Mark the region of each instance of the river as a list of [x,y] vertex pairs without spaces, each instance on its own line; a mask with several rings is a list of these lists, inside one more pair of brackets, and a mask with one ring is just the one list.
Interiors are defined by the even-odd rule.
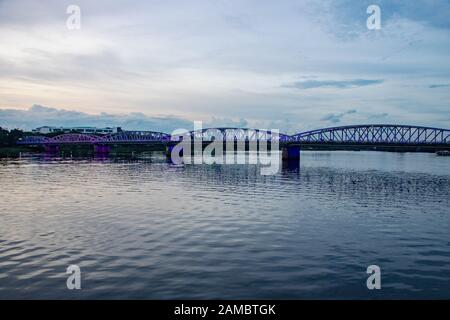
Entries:
[[[302,151],[299,167],[285,167],[276,175],[262,176],[257,165],[190,165],[177,168],[166,163],[162,154],[153,153],[143,160],[80,158],[55,158],[36,155],[0,161],[0,298],[115,299],[119,298],[156,299],[305,299],[450,298],[450,157],[439,157],[433,154],[335,151]],[[68,290],[66,268],[74,263],[81,269],[81,290]],[[371,264],[381,268],[381,290],[368,290],[366,269]]]

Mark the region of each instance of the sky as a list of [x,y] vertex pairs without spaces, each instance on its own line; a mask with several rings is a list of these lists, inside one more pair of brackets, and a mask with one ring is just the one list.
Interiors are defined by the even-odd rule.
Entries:
[[[313,0],[182,0],[68,0],[0,0],[0,127],[29,129],[45,125],[78,126],[120,126],[126,129],[171,131],[178,128],[192,129],[192,121],[203,121],[205,126],[223,126],[275,129],[288,133],[333,126],[372,123],[408,124],[450,128],[450,1],[446,0]],[[366,25],[368,5],[377,4],[381,10],[381,30],[369,30]],[[81,29],[69,29],[66,22],[70,15],[66,12],[69,5],[77,5],[81,11]]]

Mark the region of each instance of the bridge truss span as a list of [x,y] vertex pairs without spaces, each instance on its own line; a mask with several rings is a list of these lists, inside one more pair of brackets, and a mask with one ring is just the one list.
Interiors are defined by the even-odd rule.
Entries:
[[[284,134],[274,131],[262,129],[234,128],[211,128],[207,129],[192,131],[186,134],[188,134],[192,140],[207,142],[210,142],[215,140],[230,141],[244,141],[248,142],[265,141],[278,141],[282,143],[287,143],[290,139],[289,135]],[[179,136],[183,136],[182,134]]]
[[170,135],[165,133],[152,131],[124,131],[117,133],[108,135],[103,137],[103,142],[109,144],[115,144],[113,143],[119,144],[123,143],[136,144],[154,142],[166,142],[170,141],[171,137]]
[[72,133],[59,135],[54,137],[36,136],[28,136],[18,142],[18,144],[27,145],[60,145],[83,144],[93,144],[91,145],[100,144],[135,144],[159,142],[166,142],[170,141],[170,135],[162,132],[146,131],[124,131],[122,132],[116,133],[104,136],[100,136],[85,134]]
[[99,136],[84,134],[79,134],[73,133],[75,134],[64,134],[49,138],[45,144],[92,144],[97,143],[103,139]]
[[346,126],[326,128],[304,132],[291,136],[290,142],[297,143],[343,144],[386,144],[409,145],[435,145],[450,144],[450,130],[436,128],[415,126],[399,125],[368,125]]

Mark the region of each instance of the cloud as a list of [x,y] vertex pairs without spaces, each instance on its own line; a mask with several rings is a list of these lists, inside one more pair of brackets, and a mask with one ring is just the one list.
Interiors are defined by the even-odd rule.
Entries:
[[242,118],[237,121],[232,120],[234,119],[224,118],[219,118],[213,117],[207,124],[208,127],[224,127],[241,128],[245,128],[249,127],[249,124],[247,120]]
[[305,89],[322,88],[322,87],[343,89],[360,87],[372,85],[380,84],[384,82],[384,80],[380,80],[376,79],[375,80],[367,79],[356,79],[352,80],[314,80],[298,81],[287,85],[283,85],[282,87],[289,88]]
[[370,115],[368,118],[369,120],[374,119],[383,119],[388,117],[390,115],[386,112],[382,112],[384,113],[379,113]]
[[[439,0],[417,0],[413,1],[403,0],[380,0],[376,1],[370,0],[325,0],[321,2],[323,10],[328,9],[328,12],[333,13],[337,21],[344,25],[348,25],[352,26],[355,21],[359,21],[367,18],[365,10],[369,5],[376,4],[380,6],[382,15],[382,21],[386,21],[394,19],[408,19],[423,22],[429,24],[434,27],[441,28],[450,28],[450,23],[448,17],[448,13],[450,9],[450,2]],[[366,24],[359,24],[363,29]]]
[[[69,124],[118,125],[131,128],[169,130],[173,127],[183,127],[195,119],[210,120],[215,126],[228,125],[273,128],[294,132],[322,126],[320,118],[327,114],[337,116],[327,121],[367,121],[369,114],[388,113],[390,122],[448,127],[448,91],[441,84],[450,83],[450,65],[448,60],[450,29],[449,2],[440,0],[395,1],[379,0],[382,12],[382,29],[377,31],[366,30],[367,6],[374,3],[370,0],[285,0],[282,5],[273,1],[208,1],[155,1],[135,0],[131,6],[126,1],[76,0],[82,11],[82,30],[75,31],[66,29],[66,2],[58,0],[0,0],[0,112],[0,122],[4,125],[30,128],[46,124]],[[343,119],[336,114],[336,106],[356,106],[359,114]],[[64,109],[48,110],[19,111],[37,102]]]
[[[169,133],[176,129],[192,129],[194,122],[175,116],[148,116],[139,112],[118,115],[106,113],[95,114],[93,115],[82,112],[52,108],[39,105],[34,105],[27,110],[9,109],[0,109],[0,126],[6,128],[18,128],[30,130],[40,126],[84,126],[107,127],[121,127],[125,130],[145,130],[166,132]],[[248,124],[244,118],[237,121],[230,119],[213,118],[211,121],[203,124],[204,127],[222,126],[239,127],[244,127]]]
[[436,88],[439,88],[450,87],[450,84],[433,84],[428,87],[432,89]]
[[328,121],[332,123],[337,123],[341,122],[342,118],[346,116],[346,115],[353,114],[357,113],[357,110],[353,109],[342,113],[336,114],[332,113],[325,116],[321,118],[321,121]]

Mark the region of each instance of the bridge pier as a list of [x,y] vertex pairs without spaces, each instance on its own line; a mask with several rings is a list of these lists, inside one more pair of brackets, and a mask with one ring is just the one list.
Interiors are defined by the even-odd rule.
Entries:
[[179,164],[180,163],[176,163],[172,158],[172,153],[175,148],[176,148],[179,150],[174,151],[176,152],[178,151],[178,153],[181,159],[182,159],[184,153],[184,149],[183,148],[179,149],[179,148],[181,147],[174,144],[170,144],[166,145],[166,158],[169,163],[175,164]]
[[60,151],[60,145],[52,145],[54,144],[50,145],[46,144],[47,145],[44,145],[45,152],[48,153],[54,154],[55,153],[59,153]]
[[109,145],[99,144],[94,144],[94,153],[97,154],[107,154],[111,151],[111,147]]
[[168,162],[171,162],[171,154],[174,147],[173,145],[166,145],[166,146],[165,150],[166,149],[165,153],[166,151],[166,158]]
[[300,160],[300,151],[301,149],[299,145],[285,145],[283,146],[282,147],[282,160],[285,161],[291,161]]

